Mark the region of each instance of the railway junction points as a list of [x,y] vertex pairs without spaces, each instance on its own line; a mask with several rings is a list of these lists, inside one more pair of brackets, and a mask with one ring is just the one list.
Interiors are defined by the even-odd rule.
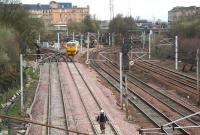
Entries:
[[[90,14],[90,9],[97,8],[106,7],[104,2],[91,2],[88,6],[84,7],[75,6],[70,2],[60,2],[52,1],[47,4],[23,4],[19,1],[13,0],[2,0],[0,4],[0,74],[0,135],[118,135],[155,135],[159,134],[170,135],[200,135],[200,71],[199,32],[200,20],[199,14],[200,8],[195,6],[187,7],[178,6],[168,12],[168,22],[163,22],[159,20],[150,21],[132,17],[130,8],[130,16],[124,16],[120,14],[114,16],[114,4],[118,3],[123,10],[127,8],[121,5],[127,2],[120,3],[109,0],[110,16],[110,21],[95,20],[98,18]],[[159,13],[163,10],[169,8],[168,5],[162,3],[156,7],[166,6]],[[143,4],[140,8],[142,12],[148,11]],[[127,5],[131,8],[134,5],[131,2]],[[97,7],[90,8],[91,3]],[[99,122],[103,119],[107,121],[105,123]],[[150,2],[153,6],[147,5],[152,8],[155,4]],[[106,9],[103,13],[108,16]],[[137,5],[135,0],[134,6]]]
[[[120,92],[119,48],[113,47],[98,47],[89,49],[89,64],[85,64],[86,54],[87,51],[84,47],[83,51],[78,53],[73,61],[69,61],[60,51],[49,48],[41,50],[42,53],[48,54],[40,60],[40,76],[37,89],[36,88],[35,97],[29,112],[30,120],[23,121],[30,124],[27,127],[26,134],[32,135],[39,134],[57,135],[72,134],[101,134],[100,126],[96,119],[101,109],[104,110],[109,120],[106,124],[105,134],[110,135],[115,134],[120,135],[159,134],[198,134],[199,130],[198,128],[183,128],[188,126],[198,127],[200,119],[198,115],[193,116],[173,123],[176,120],[193,114],[200,111],[198,107],[186,101],[184,101],[185,99],[175,92],[175,90],[195,98],[195,91],[191,86],[196,84],[194,78],[187,75],[183,75],[170,69],[147,62],[138,61],[134,63],[134,66],[131,66],[127,75],[127,89],[124,83],[123,86],[124,91],[123,94],[122,103],[121,105]],[[170,83],[170,80],[177,77],[177,82]]]

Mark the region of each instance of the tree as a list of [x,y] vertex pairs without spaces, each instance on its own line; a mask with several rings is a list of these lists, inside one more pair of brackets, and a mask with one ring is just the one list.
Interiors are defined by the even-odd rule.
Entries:
[[89,32],[96,33],[98,31],[99,27],[99,26],[98,22],[94,19],[93,20],[89,14],[88,16],[86,16],[82,22],[71,22],[68,27],[69,27],[69,30],[77,33],[84,33]]
[[85,29],[85,25],[81,22],[71,22],[68,26],[69,30],[77,33],[82,33],[86,31],[84,31]]
[[16,31],[12,28],[1,27],[0,32],[0,81],[0,92],[4,92],[5,91],[9,88],[15,86],[19,80],[19,74],[17,68],[18,68],[19,58],[19,44],[20,43],[16,42],[18,37],[17,36]]
[[[173,24],[172,25],[170,32],[170,36],[173,37],[176,35],[178,35],[179,39],[179,56],[182,62],[183,61],[185,63],[184,65],[189,63],[189,64],[193,65],[191,67],[191,71],[194,64],[196,64],[195,56],[196,54],[196,49],[199,47],[200,43],[200,16],[199,14],[191,16],[183,17],[178,21]],[[184,66],[183,69],[184,71]]]
[[135,29],[136,27],[135,21],[134,20],[131,16],[127,17],[123,17],[123,15],[119,14],[112,20],[111,21],[109,25],[109,30],[110,32],[119,33],[125,35],[128,31],[129,30]]
[[178,35],[179,36],[183,38],[189,38],[200,37],[200,15],[192,15],[194,16],[189,16],[181,18],[181,19],[174,24],[173,24],[170,32],[172,36]]
[[27,47],[32,48],[32,46],[35,41],[36,37],[41,29],[42,31],[43,26],[42,22],[40,20],[33,18],[31,18],[29,12],[21,6],[21,4],[16,0],[0,0],[0,92],[3,92],[7,90],[12,87],[14,87],[18,84],[19,80],[19,54],[20,52],[25,53],[25,50]]
[[96,20],[91,18],[91,17],[89,14],[88,17],[87,15],[83,21],[84,26],[85,24],[85,30],[83,31],[88,32],[97,32],[97,31],[99,28],[99,26]]
[[0,24],[1,24],[8,28],[11,27],[13,27],[19,34],[20,49],[21,49],[23,53],[27,47],[32,48],[31,46],[32,46],[35,41],[37,34],[43,30],[43,24],[39,19],[31,18],[29,13],[28,10],[24,9],[20,3],[16,0],[1,0],[0,3]]

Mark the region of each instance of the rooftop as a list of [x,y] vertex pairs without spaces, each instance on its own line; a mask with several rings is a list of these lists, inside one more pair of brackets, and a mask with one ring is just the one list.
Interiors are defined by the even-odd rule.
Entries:
[[[48,4],[43,4],[37,3],[39,4],[23,4],[23,7],[34,10],[46,10],[50,9],[50,4],[52,3]],[[65,9],[72,8],[72,3],[67,3],[59,2],[55,2],[56,5],[57,3],[57,8],[64,8]]]
[[176,6],[178,7],[175,7],[171,10],[168,12],[173,12],[183,10],[192,10],[190,9],[196,10],[200,10],[200,7],[192,6],[186,7],[180,6]]
[[23,7],[28,9],[37,10],[48,10],[49,9],[49,5],[45,5],[35,4],[23,4]]

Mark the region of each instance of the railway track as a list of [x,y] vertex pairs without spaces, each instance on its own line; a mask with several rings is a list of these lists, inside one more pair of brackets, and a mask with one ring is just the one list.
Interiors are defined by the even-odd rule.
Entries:
[[[71,75],[76,87],[76,89],[79,95],[84,108],[90,123],[92,131],[91,130],[91,134],[95,134],[96,135],[100,134],[100,130],[99,125],[96,121],[96,118],[94,117],[97,112],[100,112],[101,108],[102,109],[96,98],[93,94],[90,88],[84,78],[80,71],[78,70],[77,66],[73,63],[67,63],[67,65]],[[107,126],[106,124],[106,134],[113,135],[119,135],[120,133],[110,122]]]
[[184,74],[181,74],[172,70],[166,69],[168,68],[163,69],[154,65],[155,66],[151,66],[151,64],[146,62],[136,62],[135,67],[144,71],[149,72],[154,75],[161,78],[167,83],[173,86],[177,87],[182,90],[183,90],[187,93],[189,93],[193,95],[195,95],[199,92],[196,91],[196,83],[194,78],[190,78],[189,76],[185,76]]
[[[158,100],[159,101],[167,106],[175,112],[177,112],[182,116],[187,116],[192,114],[194,113],[196,113],[187,107],[179,103],[178,103],[173,99],[165,95],[165,93],[163,93],[160,91],[148,85],[143,81],[139,79],[133,75],[129,73],[128,76],[128,81],[141,89],[145,92],[147,93]],[[200,117],[198,116],[194,116],[193,118],[192,116],[190,120],[189,118],[189,121],[196,125],[199,125],[200,123]],[[119,74],[118,67],[117,65],[111,65],[113,66],[106,64],[109,68],[113,69],[114,72],[118,74]]]
[[[161,112],[155,108],[150,104],[143,98],[141,97],[136,93],[135,93],[129,89],[128,90],[128,97],[129,101],[132,105],[136,107],[145,115],[156,125],[159,127],[167,123],[171,122],[171,120]],[[119,78],[116,78],[111,75],[105,70],[100,67],[99,64],[98,64],[93,60],[91,64],[94,69],[102,76],[112,85],[119,91]],[[174,131],[172,130],[163,130],[162,132],[166,134],[170,134],[173,133],[177,134],[179,133],[186,134],[190,134],[185,131],[186,130],[181,129],[179,130]],[[95,53],[93,53],[90,58],[93,59],[95,59],[97,54],[97,52]],[[175,126],[180,126],[176,124],[175,124]]]
[[[67,129],[68,129],[68,122],[66,114],[65,109],[64,101],[62,91],[62,83],[59,74],[60,74],[57,62],[50,62],[49,75],[49,88],[48,93],[47,118],[47,123],[48,125],[52,125]],[[48,135],[69,135],[69,132],[55,129],[47,128],[46,133]]]
[[153,68],[157,67],[158,69],[164,71],[162,72],[166,72],[174,76],[175,78],[176,76],[176,79],[180,80],[180,83],[183,82],[183,84],[188,83],[190,83],[190,86],[189,87],[196,89],[196,84],[197,86],[196,82],[197,82],[196,78],[193,77],[179,72],[175,71],[171,69],[160,66],[159,65],[148,62],[145,62],[145,64],[152,67]]
[[[163,81],[163,83],[167,84],[167,85],[172,87],[189,95],[193,97],[195,97],[198,95],[197,86],[197,82],[196,78],[193,77],[176,71],[171,69],[160,66],[156,64],[151,63],[147,61],[136,61],[134,65],[135,69],[140,69],[138,70],[144,71],[148,73],[149,73],[156,78],[158,78]],[[132,72],[131,69],[130,72]],[[108,54],[107,56],[109,57]]]

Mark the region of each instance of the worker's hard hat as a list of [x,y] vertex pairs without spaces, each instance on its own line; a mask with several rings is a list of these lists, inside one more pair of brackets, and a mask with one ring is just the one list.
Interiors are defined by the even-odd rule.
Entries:
[[101,109],[101,113],[104,113],[103,109]]

